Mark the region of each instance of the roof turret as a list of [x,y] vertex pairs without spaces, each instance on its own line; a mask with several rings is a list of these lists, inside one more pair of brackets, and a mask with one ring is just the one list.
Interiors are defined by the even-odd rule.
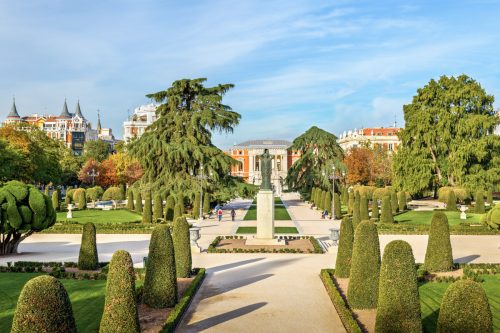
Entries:
[[84,118],[81,112],[79,101],[78,99],[74,115],[77,116],[81,117],[79,118]]
[[10,112],[7,116],[7,118],[20,118],[19,114],[18,114],[15,102],[15,98],[13,98],[13,102],[12,107]]
[[63,108],[61,113],[59,117],[62,118],[71,118],[71,114],[69,113],[67,105],[66,99],[65,97]]

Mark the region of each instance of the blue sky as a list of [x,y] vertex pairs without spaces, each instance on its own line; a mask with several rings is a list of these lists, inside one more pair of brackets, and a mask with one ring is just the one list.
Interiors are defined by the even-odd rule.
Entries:
[[232,83],[236,85],[224,101],[243,116],[240,124],[231,135],[214,135],[214,143],[223,148],[248,139],[293,139],[314,124],[336,134],[348,129],[375,126],[390,126],[396,120],[401,125],[403,121],[402,105],[409,102],[416,91],[432,78],[465,73],[479,81],[488,92],[500,98],[500,1],[299,1],[57,1],[0,1],[0,119],[4,119],[10,109],[14,94],[20,115],[37,112],[59,114],[66,96],[71,111],[79,97],[84,115],[95,124],[99,108],[104,127],[111,126],[119,138],[122,134],[122,122],[127,118],[127,111],[148,102],[145,94],[165,89],[176,79],[206,77],[209,85]]

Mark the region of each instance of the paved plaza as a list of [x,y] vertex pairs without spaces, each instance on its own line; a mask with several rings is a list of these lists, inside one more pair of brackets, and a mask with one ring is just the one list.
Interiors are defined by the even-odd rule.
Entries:
[[[336,246],[331,251],[322,255],[308,254],[193,254],[193,266],[207,268],[207,276],[179,328],[179,332],[275,332],[279,331],[294,332],[344,332],[342,324],[319,278],[320,269],[335,266]],[[25,240],[19,248],[21,255],[0,257],[0,265],[10,261],[77,261],[79,251],[81,235],[61,234],[36,234]],[[294,225],[302,233],[318,237],[324,244],[328,244],[329,229],[339,226],[340,221],[322,220],[319,211],[310,209],[308,205],[300,201],[296,194],[284,194],[282,198],[293,221],[277,221],[276,225]],[[466,236],[452,235],[451,239],[455,261],[479,263],[483,262],[500,263],[500,236]],[[251,204],[251,200],[238,199],[226,205],[222,222],[214,218],[197,224],[201,229],[200,245],[206,249],[215,236],[233,234],[239,226],[255,225],[255,221],[242,221],[246,211]],[[150,234],[98,234],[97,238],[100,261],[109,261],[116,250],[123,249],[130,252],[137,267],[142,267],[143,258],[147,256]],[[417,263],[423,261],[427,244],[427,235],[380,235],[382,251],[387,243],[395,239],[401,239],[411,243]],[[231,222],[230,211],[231,207],[237,211],[235,222]]]

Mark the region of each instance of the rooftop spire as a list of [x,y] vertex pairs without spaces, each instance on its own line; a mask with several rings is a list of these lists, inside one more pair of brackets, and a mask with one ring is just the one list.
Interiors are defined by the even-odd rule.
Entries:
[[75,114],[73,115],[76,115],[82,118],[84,118],[81,112],[79,101],[78,99],[75,111]]
[[20,118],[19,114],[18,114],[15,102],[15,97],[13,97],[13,102],[11,110],[7,117],[10,118]]
[[63,108],[61,113],[59,117],[65,117],[70,118],[71,116],[71,114],[69,113],[67,105],[66,99],[65,97]]
[[97,133],[100,134],[101,132],[101,128],[100,113],[99,108],[97,111],[98,115],[97,128]]

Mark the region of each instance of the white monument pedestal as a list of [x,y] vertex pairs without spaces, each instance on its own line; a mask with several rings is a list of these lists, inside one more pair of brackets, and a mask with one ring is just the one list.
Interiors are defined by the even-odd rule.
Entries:
[[274,195],[272,190],[260,190],[257,195],[257,233],[255,237],[251,238],[247,238],[245,244],[248,245],[285,245],[285,241],[274,238]]

